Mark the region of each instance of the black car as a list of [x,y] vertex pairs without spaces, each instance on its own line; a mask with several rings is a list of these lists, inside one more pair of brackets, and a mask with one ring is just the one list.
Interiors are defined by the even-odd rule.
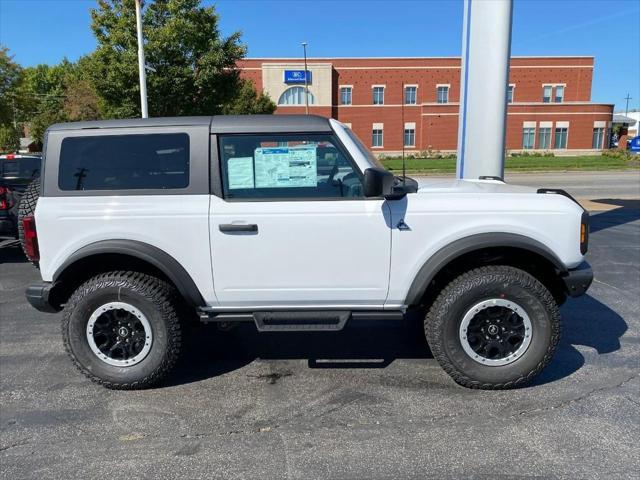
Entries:
[[17,236],[17,217],[19,200],[26,187],[36,178],[40,175],[42,160],[40,156],[32,155],[9,154],[5,155],[0,155],[0,236]]

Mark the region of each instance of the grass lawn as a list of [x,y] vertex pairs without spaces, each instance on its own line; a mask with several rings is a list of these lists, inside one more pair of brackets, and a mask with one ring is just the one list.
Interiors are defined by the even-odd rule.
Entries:
[[[640,158],[631,160],[627,159],[600,155],[601,156],[580,156],[558,157],[545,156],[537,157],[507,157],[506,162],[506,170],[513,172],[540,171],[590,171],[635,169],[640,168]],[[456,166],[456,158],[439,159],[435,158],[423,158],[421,159],[406,159],[406,169],[408,173],[416,174],[423,173],[454,173]],[[390,170],[396,172],[402,172],[402,161],[399,157],[389,159],[382,159],[382,163]]]

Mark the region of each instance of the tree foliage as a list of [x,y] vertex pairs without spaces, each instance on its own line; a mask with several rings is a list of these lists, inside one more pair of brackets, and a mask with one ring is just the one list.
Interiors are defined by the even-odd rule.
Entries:
[[[140,96],[138,74],[137,39],[134,0],[97,0],[97,6],[92,12],[92,28],[98,44],[96,50],[73,63],[64,58],[59,64],[21,68],[13,59],[6,48],[0,47],[0,125],[4,127],[2,134],[13,147],[16,133],[15,125],[28,125],[30,136],[41,143],[47,127],[56,122],[140,116]],[[157,0],[143,4],[143,27],[146,61],[151,70],[147,72],[148,101],[150,116],[167,116],[227,114],[272,113],[276,107],[266,94],[256,92],[252,82],[242,79],[235,64],[246,55],[246,47],[241,41],[239,31],[225,38],[219,31],[219,17],[214,8],[201,6],[201,0]]]
[[[199,0],[157,0],[143,7],[143,25],[146,64],[151,68],[147,73],[148,104],[151,116],[207,115],[220,113],[230,109],[242,111],[233,105],[237,102],[247,106],[247,94],[259,102],[242,112],[257,111],[271,113],[274,108],[266,96],[248,90],[253,87],[240,79],[236,64],[246,53],[246,46],[241,43],[239,31],[223,38],[219,30],[219,18],[213,7],[202,7]],[[91,56],[89,71],[96,89],[103,101],[105,117],[127,117],[140,115],[140,96],[138,80],[137,45],[134,0],[99,0],[98,7],[92,11],[92,27],[99,46]]]
[[6,124],[4,125],[0,125],[0,153],[5,152],[14,152],[18,150],[20,142],[20,136],[19,131],[10,124]]
[[16,99],[15,92],[21,80],[22,74],[22,70],[20,66],[14,62],[12,56],[10,56],[7,48],[0,46],[0,125],[8,125],[14,121],[14,111]]

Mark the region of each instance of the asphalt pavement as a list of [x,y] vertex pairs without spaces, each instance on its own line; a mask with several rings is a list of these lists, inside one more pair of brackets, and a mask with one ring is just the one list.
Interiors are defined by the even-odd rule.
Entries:
[[473,391],[457,386],[433,360],[415,318],[399,323],[351,323],[341,333],[310,333],[258,334],[251,324],[223,333],[212,327],[196,327],[187,338],[179,368],[163,386],[145,391],[111,391],[92,384],[75,370],[63,350],[59,329],[60,316],[35,312],[24,300],[24,288],[39,276],[14,247],[0,249],[0,479],[91,478],[383,479],[512,478],[639,478],[640,398],[640,201],[628,200],[612,209],[593,216],[589,260],[595,269],[595,282],[586,296],[568,301],[562,308],[564,331],[559,349],[551,364],[531,386],[509,391]]

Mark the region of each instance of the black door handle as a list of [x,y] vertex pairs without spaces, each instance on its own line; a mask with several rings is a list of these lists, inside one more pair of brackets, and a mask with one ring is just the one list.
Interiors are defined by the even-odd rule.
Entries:
[[258,228],[257,224],[220,224],[218,229],[222,232],[258,232]]

